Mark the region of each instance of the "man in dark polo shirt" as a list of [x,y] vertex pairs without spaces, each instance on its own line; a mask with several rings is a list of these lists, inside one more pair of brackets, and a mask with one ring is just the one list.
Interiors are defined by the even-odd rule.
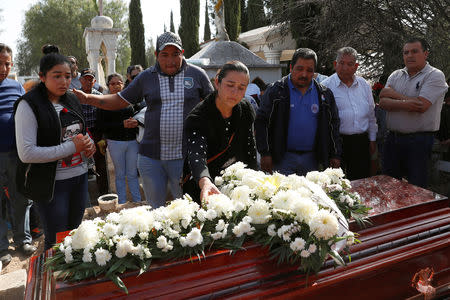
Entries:
[[182,192],[179,185],[186,148],[183,144],[183,123],[188,113],[204,98],[214,90],[204,70],[186,62],[183,57],[183,50],[180,37],[172,32],[165,32],[157,38],[156,53],[157,61],[155,65],[142,72],[132,81],[128,87],[118,94],[99,96],[86,94],[78,91],[74,91],[82,103],[86,103],[107,110],[116,110],[141,101],[144,97],[147,105],[144,136],[139,146],[138,169],[142,179],[145,196],[150,205],[154,208],[164,205],[168,188],[174,198],[180,197]]
[[405,177],[411,183],[418,186],[426,187],[427,181],[427,171],[432,149],[435,134],[439,129],[440,117],[444,96],[448,88],[443,72],[429,65],[427,61],[428,53],[428,45],[425,40],[418,38],[412,38],[406,42],[403,48],[403,57],[405,68],[394,71],[389,77],[384,88],[380,93],[380,107],[387,111],[386,121],[389,132],[385,142],[384,149],[383,167],[386,174],[399,179]]

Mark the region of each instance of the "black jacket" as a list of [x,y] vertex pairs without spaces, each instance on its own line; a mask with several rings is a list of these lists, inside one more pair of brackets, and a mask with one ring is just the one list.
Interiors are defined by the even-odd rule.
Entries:
[[[21,97],[15,102],[14,111],[16,111],[19,103],[23,100],[27,101],[34,113],[36,117],[38,125],[37,136],[37,145],[42,147],[59,145],[61,142],[61,125],[59,117],[52,103],[48,98],[45,84],[41,83],[39,85]],[[18,190],[28,198],[38,202],[50,202],[53,198],[54,187],[57,164],[57,161],[45,163],[26,163],[20,162],[17,168],[16,183]],[[59,104],[76,113],[83,123],[83,134],[86,133],[85,123],[80,102],[72,92],[68,92],[60,98]]]
[[[238,161],[245,163],[250,168],[256,169],[256,152],[252,125],[255,117],[255,113],[250,103],[244,99],[233,108],[231,119],[231,129],[235,134],[230,147],[227,151],[218,158],[206,166],[203,159],[208,159],[216,155],[227,148],[229,140],[226,133],[225,126],[225,122],[215,103],[216,91],[208,96],[191,111],[185,122],[185,132],[184,136],[188,139],[195,139],[192,133],[196,131],[206,139],[206,155],[202,155],[202,150],[195,147],[203,140],[198,137],[197,143],[193,140],[187,142],[188,155],[185,164],[186,168],[188,160],[195,182],[197,182],[202,177],[206,176],[214,180],[215,177],[220,175],[220,172],[230,159],[234,158]],[[195,152],[200,152],[202,159],[196,162]],[[184,173],[188,172],[185,167]]]
[[[288,82],[290,76],[286,76],[281,79],[273,83],[265,92],[262,98],[261,104],[257,112],[255,123],[256,139],[257,148],[262,156],[271,155],[274,163],[278,163],[283,157],[287,149],[287,140],[290,112],[290,94]],[[329,160],[332,158],[341,158],[342,150],[342,142],[339,133],[340,122],[337,108],[333,94],[328,88],[318,83],[313,79],[318,92],[319,102],[319,110],[317,131],[314,150],[319,163],[325,168],[329,166]]]

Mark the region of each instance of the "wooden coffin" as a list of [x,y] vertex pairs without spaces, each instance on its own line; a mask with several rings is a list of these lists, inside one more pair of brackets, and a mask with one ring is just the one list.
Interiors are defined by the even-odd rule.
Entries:
[[195,258],[166,263],[154,263],[148,272],[137,277],[138,272],[128,272],[121,277],[128,289],[129,295],[125,294],[107,279],[99,278],[72,284],[56,281],[51,273],[43,271],[42,266],[46,255],[31,258],[25,299],[108,299],[119,298],[142,299],[231,299],[235,298],[244,299],[362,299],[401,299],[414,296],[419,293],[411,286],[411,280],[416,272],[427,267],[432,267],[435,272],[433,286],[450,284],[450,201],[444,197],[386,176],[377,176],[354,182],[354,189],[358,191],[366,202],[374,207],[372,226],[358,231],[362,243],[352,247],[351,261],[344,267],[333,268],[332,262],[328,261],[319,273],[308,277],[297,270],[297,266],[289,265],[278,265],[270,259],[267,250],[256,245],[247,245],[245,251],[239,251],[230,256],[230,251],[214,251],[207,253],[205,258]]

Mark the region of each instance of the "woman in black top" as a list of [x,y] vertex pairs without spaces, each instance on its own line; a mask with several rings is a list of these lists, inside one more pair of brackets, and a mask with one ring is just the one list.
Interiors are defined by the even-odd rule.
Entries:
[[[238,61],[231,61],[222,66],[215,78],[216,91],[208,96],[191,111],[185,122],[185,136],[187,140],[187,158],[185,162],[184,178],[189,178],[188,173],[192,174],[190,181],[194,183],[196,191],[184,189],[184,192],[190,192],[192,197],[196,200],[202,199],[211,194],[221,193],[213,183],[214,178],[220,175],[220,171],[238,161],[242,161],[251,168],[256,168],[256,153],[253,129],[253,124],[255,117],[255,113],[250,103],[244,99],[246,89],[249,82],[249,72],[246,66]],[[215,156],[214,161],[206,162]]]
[[[114,165],[116,189],[120,203],[124,203],[127,201],[126,194],[126,177],[131,196],[134,202],[140,202],[141,200],[137,170],[137,166],[138,144],[136,140],[137,128],[138,124],[136,120],[132,118],[135,113],[141,107],[135,107],[131,105],[123,109],[115,111],[108,111],[97,108],[97,125],[104,134],[107,141],[109,152]],[[110,93],[113,94],[120,92],[123,88],[123,77],[119,74],[115,73],[108,76],[107,81],[107,85]]]

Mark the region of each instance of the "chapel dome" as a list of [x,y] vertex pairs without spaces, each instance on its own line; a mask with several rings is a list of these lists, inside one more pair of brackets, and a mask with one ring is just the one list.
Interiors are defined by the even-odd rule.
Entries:
[[95,16],[91,21],[91,27],[96,28],[113,28],[113,21],[110,17],[106,16]]

